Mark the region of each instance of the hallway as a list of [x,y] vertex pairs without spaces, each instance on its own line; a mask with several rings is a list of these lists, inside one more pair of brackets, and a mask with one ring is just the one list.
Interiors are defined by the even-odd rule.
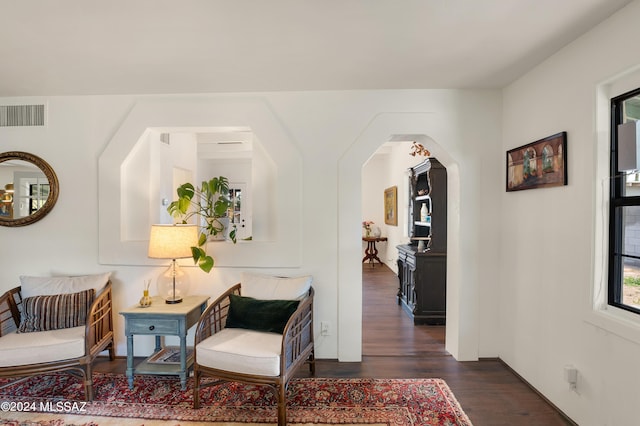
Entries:
[[363,276],[363,356],[450,356],[444,349],[445,337],[445,326],[414,326],[412,320],[397,303],[398,281],[397,275],[385,265],[370,266],[373,264],[365,263],[362,268]]

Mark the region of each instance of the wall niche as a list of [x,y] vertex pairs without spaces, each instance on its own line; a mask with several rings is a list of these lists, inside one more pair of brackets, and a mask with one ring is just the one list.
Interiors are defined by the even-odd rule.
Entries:
[[223,175],[229,178],[232,187],[242,192],[242,222],[245,226],[240,233],[239,243],[214,242],[216,267],[300,267],[301,158],[277,118],[261,99],[226,102],[218,100],[203,101],[171,100],[142,100],[136,104],[113,137],[99,159],[99,259],[101,264],[142,265],[157,265],[158,261],[147,257],[148,232],[152,223],[172,223],[173,219],[166,213],[166,205],[176,198],[175,187],[188,181],[196,185],[215,176]]

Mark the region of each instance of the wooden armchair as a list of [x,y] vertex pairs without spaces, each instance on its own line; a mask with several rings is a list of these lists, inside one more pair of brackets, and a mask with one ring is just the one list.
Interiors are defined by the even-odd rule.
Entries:
[[40,331],[24,332],[19,331],[24,318],[24,302],[21,287],[17,287],[0,296],[0,377],[12,377],[19,378],[1,387],[8,386],[32,376],[37,376],[52,372],[65,372],[82,378],[85,390],[85,400],[93,401],[92,362],[101,351],[108,350],[110,359],[115,359],[112,312],[112,295],[111,284],[108,280],[88,307],[84,325]]
[[[303,364],[309,363],[311,374],[315,374],[315,366],[313,328],[313,300],[314,294],[310,277],[300,277],[308,280],[308,285],[301,287],[298,282],[293,284],[293,292],[286,288],[289,280],[298,280],[294,278],[272,278],[278,290],[265,290],[266,286],[254,291],[250,290],[245,293],[256,297],[240,297],[244,289],[243,284],[238,283],[213,302],[203,314],[197,326],[195,337],[194,364],[194,408],[200,408],[200,388],[204,386],[200,380],[205,375],[220,379],[205,386],[217,384],[221,381],[234,381],[262,385],[269,385],[275,389],[278,402],[277,410],[278,424],[282,426],[287,424],[286,415],[286,391],[289,380]],[[237,315],[243,311],[238,307],[239,299],[251,304],[245,312],[266,312],[267,317],[282,311],[279,302],[290,301],[298,298],[294,313],[288,318],[281,333],[269,326],[264,330],[257,330]],[[260,328],[270,321],[256,313]],[[259,281],[263,285],[270,278],[261,277]],[[269,304],[269,300],[276,304]]]

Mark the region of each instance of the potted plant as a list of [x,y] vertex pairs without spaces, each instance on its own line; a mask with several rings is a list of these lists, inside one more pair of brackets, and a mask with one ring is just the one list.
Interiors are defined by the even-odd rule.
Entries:
[[[229,183],[227,177],[219,176],[203,182],[199,188],[190,183],[184,183],[177,188],[178,199],[174,201],[167,207],[167,211],[174,217],[185,223],[196,214],[202,218],[198,243],[198,247],[191,247],[194,262],[205,272],[210,272],[214,264],[213,258],[206,253],[206,246],[209,239],[220,235],[224,238],[229,225],[228,211],[232,204],[228,196],[229,192]],[[236,229],[233,225],[229,232],[229,238],[236,244]]]

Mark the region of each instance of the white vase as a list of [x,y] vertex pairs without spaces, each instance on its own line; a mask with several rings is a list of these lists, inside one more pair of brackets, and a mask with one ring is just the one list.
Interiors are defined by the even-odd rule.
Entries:
[[427,221],[428,211],[426,204],[427,203],[422,203],[422,206],[420,210],[420,220],[421,222],[425,222]]

